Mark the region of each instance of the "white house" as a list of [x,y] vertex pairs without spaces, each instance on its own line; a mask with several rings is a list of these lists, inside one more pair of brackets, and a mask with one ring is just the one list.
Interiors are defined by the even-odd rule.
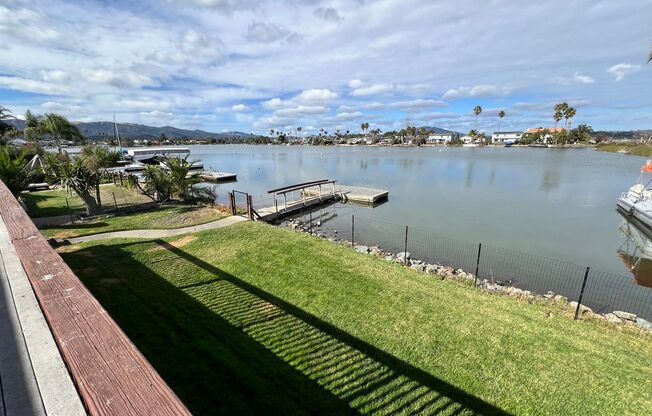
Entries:
[[503,143],[507,142],[511,142],[515,143],[521,140],[523,136],[523,132],[494,132],[492,135],[492,143],[495,144]]
[[444,144],[448,143],[454,139],[458,137],[456,133],[431,133],[426,140],[426,143],[431,144]]

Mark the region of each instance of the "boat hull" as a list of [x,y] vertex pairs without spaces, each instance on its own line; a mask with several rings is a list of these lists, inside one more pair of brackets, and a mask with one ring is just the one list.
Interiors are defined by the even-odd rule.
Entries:
[[633,217],[650,230],[652,230],[652,202],[644,200],[639,200],[629,195],[623,195],[618,199],[617,204],[618,207],[625,216]]

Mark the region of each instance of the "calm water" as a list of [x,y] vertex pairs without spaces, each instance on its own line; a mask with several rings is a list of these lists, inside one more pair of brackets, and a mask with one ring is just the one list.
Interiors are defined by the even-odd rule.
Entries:
[[616,252],[623,242],[618,229],[620,219],[615,210],[617,197],[635,181],[644,158],[595,151],[591,149],[476,148],[307,147],[229,145],[225,146],[191,146],[192,157],[203,161],[206,167],[238,174],[238,182],[220,185],[218,191],[222,199],[230,188],[245,191],[254,195],[254,200],[266,197],[268,189],[310,180],[331,178],[342,184],[364,186],[389,190],[389,201],[375,208],[369,208],[347,205],[346,209],[355,209],[356,218],[365,221],[377,220],[427,229],[442,235],[473,243],[480,242],[568,261],[613,273],[628,274]]

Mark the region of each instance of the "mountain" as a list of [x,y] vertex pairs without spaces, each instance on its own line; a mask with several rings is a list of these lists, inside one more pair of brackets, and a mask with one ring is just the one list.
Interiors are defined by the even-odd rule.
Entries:
[[448,133],[460,133],[449,130],[433,126],[424,126],[422,127],[433,133],[437,134]]
[[[163,134],[168,138],[172,139],[187,138],[197,139],[224,138],[243,138],[251,135],[238,131],[217,133],[200,130],[192,130],[182,129],[170,126],[157,127],[133,123],[117,123],[120,136],[124,138],[137,139],[147,139],[158,138]],[[101,122],[73,122],[84,136],[89,139],[103,139],[113,136],[113,122],[103,121]],[[9,122],[20,129],[24,128],[24,120],[15,120]]]

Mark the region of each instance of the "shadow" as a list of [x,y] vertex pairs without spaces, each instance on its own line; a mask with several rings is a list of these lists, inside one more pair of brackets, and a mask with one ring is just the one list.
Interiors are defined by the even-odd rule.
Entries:
[[92,229],[93,228],[100,228],[108,226],[109,224],[105,222],[97,222],[85,221],[87,222],[77,220],[75,223],[64,224],[60,225],[46,225],[39,228],[44,229],[53,229],[51,228],[60,229],[69,229],[88,228]]
[[[121,279],[105,291],[96,273],[86,273],[81,269],[79,275],[134,342],[195,414],[237,412],[338,414],[355,411],[365,414],[468,414],[507,415],[504,411],[339,329],[331,324],[162,240],[156,240],[157,249],[165,253],[149,268],[135,260],[129,252],[130,243],[101,247],[101,258],[122,263],[116,270],[128,266],[130,275],[138,278]],[[93,247],[65,257],[76,269],[92,263],[84,252]],[[173,269],[172,284],[153,270],[158,268]],[[125,305],[133,310],[124,311]]]

